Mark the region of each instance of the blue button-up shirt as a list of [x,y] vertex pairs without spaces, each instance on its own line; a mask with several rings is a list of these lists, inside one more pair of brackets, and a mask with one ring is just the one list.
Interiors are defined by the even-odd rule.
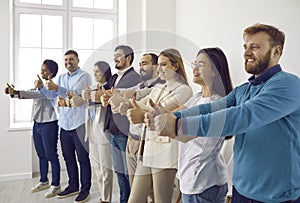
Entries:
[[[47,91],[44,87],[39,90],[49,98],[52,98],[58,96],[65,98],[67,92],[72,92],[77,95],[81,95],[81,91],[85,89],[85,81],[89,85],[91,85],[91,77],[88,73],[84,71],[79,68],[79,69],[71,74],[67,73],[60,75],[57,82],[58,87],[58,91]],[[84,106],[74,108],[70,107],[59,107],[59,126],[65,130],[73,130],[77,128],[81,125],[85,123],[85,111],[86,105],[82,105]]]

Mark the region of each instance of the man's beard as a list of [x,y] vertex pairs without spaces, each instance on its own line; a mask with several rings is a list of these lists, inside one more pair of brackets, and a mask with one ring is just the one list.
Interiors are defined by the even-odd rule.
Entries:
[[116,69],[119,70],[123,70],[125,67],[126,65],[123,61],[123,63],[119,61],[118,60],[115,66]]
[[270,62],[271,56],[271,48],[266,54],[264,57],[260,58],[258,64],[257,64],[254,66],[249,65],[249,68],[247,64],[245,64],[245,69],[248,73],[256,75],[258,75],[264,72],[268,67]]
[[142,81],[146,81],[152,79],[153,75],[153,70],[150,71],[146,73],[148,74],[144,75],[141,75],[141,79]]
[[115,68],[119,70],[122,68],[122,67],[115,65]]

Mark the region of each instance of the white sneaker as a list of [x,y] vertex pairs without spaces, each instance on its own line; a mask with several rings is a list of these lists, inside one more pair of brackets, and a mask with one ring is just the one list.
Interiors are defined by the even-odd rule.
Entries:
[[45,193],[45,198],[48,198],[53,197],[60,193],[61,192],[61,188],[59,184],[59,186],[54,186],[52,185],[49,190]]
[[46,182],[40,182],[35,186],[31,188],[31,193],[33,193],[43,190],[48,189],[50,186],[48,181]]

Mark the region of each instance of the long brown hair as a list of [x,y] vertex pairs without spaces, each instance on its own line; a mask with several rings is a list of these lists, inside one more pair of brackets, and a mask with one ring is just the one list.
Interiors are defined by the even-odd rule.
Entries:
[[183,61],[181,55],[178,50],[171,48],[170,48],[162,51],[159,55],[160,57],[161,55],[167,57],[170,61],[172,65],[177,67],[177,68],[176,72],[179,74],[176,74],[178,81],[184,83],[184,84],[188,84],[187,81],[187,76],[184,67]]
[[214,81],[213,80],[213,84],[212,88],[213,94],[217,94],[221,96],[225,96],[230,92],[231,92],[233,88],[229,72],[228,62],[224,53],[220,48],[216,47],[214,48],[206,48],[202,49],[198,52],[197,56],[202,53],[206,55],[210,62],[212,66],[212,70],[216,73],[216,77]]

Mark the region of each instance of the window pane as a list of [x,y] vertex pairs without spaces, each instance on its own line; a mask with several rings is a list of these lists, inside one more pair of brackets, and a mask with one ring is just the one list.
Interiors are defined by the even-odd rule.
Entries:
[[73,6],[76,7],[89,8],[93,8],[93,0],[73,0]]
[[63,46],[63,20],[62,16],[55,16],[43,15],[42,18],[42,46],[48,48],[62,48]]
[[100,19],[95,19],[94,22],[94,49],[96,49],[98,48],[109,41],[113,39],[113,22],[112,20]]
[[113,0],[94,0],[94,8],[105,9],[113,9]]
[[37,78],[37,74],[40,74],[41,64],[42,64],[41,59],[41,49],[35,48],[20,48],[19,57],[19,68],[17,72],[16,71],[15,80],[17,83],[18,87],[29,89],[34,87],[34,82]]
[[25,3],[30,3],[41,4],[41,0],[20,0],[20,2]]
[[23,47],[40,47],[41,45],[41,15],[29,14],[20,14],[20,46]]
[[63,0],[42,0],[42,4],[53,5],[63,5]]
[[[21,123],[31,121],[31,116],[33,100],[29,99],[24,99],[20,100],[18,99],[14,99],[13,102],[15,115],[14,119],[14,123]],[[22,89],[23,91],[23,88],[19,88]]]
[[93,49],[93,18],[87,18],[77,17],[73,17],[73,32],[72,30],[73,36],[73,42],[72,44],[75,49]]
[[94,65],[88,62],[90,61],[89,58],[93,53],[93,50],[76,50],[78,53],[80,61],[79,66],[80,67],[85,70],[90,74],[92,75],[93,74],[92,70],[94,70],[89,68],[92,66]]

